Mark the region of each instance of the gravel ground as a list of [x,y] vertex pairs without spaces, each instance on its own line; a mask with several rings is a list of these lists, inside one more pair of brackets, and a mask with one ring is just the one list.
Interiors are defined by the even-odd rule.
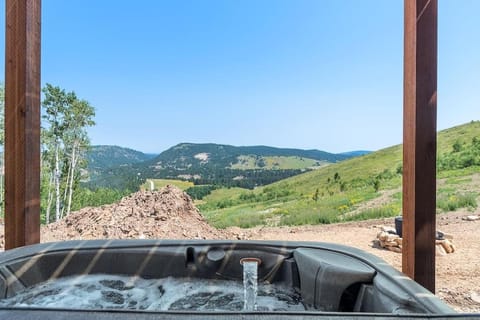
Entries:
[[[454,236],[453,242],[456,248],[455,253],[436,257],[436,294],[443,300],[459,312],[473,312],[480,313],[480,266],[478,257],[480,256],[480,220],[474,221],[466,221],[461,218],[472,214],[471,212],[462,211],[437,215],[437,229]],[[329,225],[288,227],[260,227],[249,229],[230,228],[229,231],[243,239],[271,240],[310,241],[330,242],[353,246],[378,256],[385,260],[399,270],[401,269],[402,254],[378,248],[372,244],[381,226],[394,226],[393,219],[381,219],[350,223]]]

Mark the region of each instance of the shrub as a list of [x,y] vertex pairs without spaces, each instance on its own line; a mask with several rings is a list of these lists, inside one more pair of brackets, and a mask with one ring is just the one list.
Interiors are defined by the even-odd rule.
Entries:
[[197,186],[190,187],[185,190],[186,193],[193,199],[197,200],[201,200],[208,195],[214,190],[218,188],[217,186],[211,185],[195,185]]
[[356,215],[348,216],[343,220],[345,221],[357,221],[373,219],[393,217],[399,215],[399,211],[400,211],[398,207],[394,205],[389,205],[379,208],[374,208],[365,210]]
[[460,208],[477,208],[476,194],[474,193],[460,194],[452,194],[442,195],[438,197],[437,202],[437,208],[441,209],[445,212],[450,211],[454,211]]

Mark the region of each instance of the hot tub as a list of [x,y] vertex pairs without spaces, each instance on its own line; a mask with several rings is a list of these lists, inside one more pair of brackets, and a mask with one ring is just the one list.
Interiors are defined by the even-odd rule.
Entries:
[[[344,246],[324,243],[288,242],[210,241],[136,240],[95,240],[47,243],[10,250],[0,254],[0,319],[32,318],[39,319],[140,319],[243,318],[268,319],[324,317],[383,317],[420,317],[455,316],[454,311],[428,291],[378,258],[360,250]],[[258,299],[265,302],[253,311],[245,311],[234,288],[241,288],[243,281],[243,267],[240,261],[247,258],[258,262]],[[50,300],[62,294],[65,298],[62,303]],[[77,293],[77,289],[87,291],[89,297]],[[45,305],[38,304],[38,301],[51,301]],[[285,304],[276,307],[277,300]],[[54,290],[48,286],[57,283]],[[107,304],[99,303],[104,298]]]

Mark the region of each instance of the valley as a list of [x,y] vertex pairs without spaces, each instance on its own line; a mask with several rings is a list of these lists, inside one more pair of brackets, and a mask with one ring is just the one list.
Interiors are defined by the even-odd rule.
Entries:
[[[127,149],[120,151],[107,150],[93,156],[94,164],[104,163],[102,156],[109,154],[115,155],[124,154],[124,160],[117,156],[113,162],[117,165],[97,169],[101,174],[89,181],[89,186],[119,187],[127,181],[132,191],[139,190],[158,190],[169,184],[174,185],[187,192],[210,224],[218,228],[239,227],[328,224],[397,216],[401,214],[402,200],[402,145],[397,145],[374,152],[359,151],[336,154],[315,150],[282,149],[262,146],[238,147],[224,145],[181,143],[156,156],[133,153]],[[437,209],[438,213],[462,209],[473,211],[478,207],[480,160],[480,121],[472,122],[442,131],[438,133],[437,174]]]

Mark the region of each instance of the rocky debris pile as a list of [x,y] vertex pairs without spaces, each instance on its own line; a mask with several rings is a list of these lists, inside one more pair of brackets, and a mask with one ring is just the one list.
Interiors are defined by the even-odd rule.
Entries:
[[186,193],[174,186],[167,186],[158,191],[140,191],[124,198],[116,204],[85,208],[71,214],[62,220],[44,227],[42,231],[42,241],[50,241],[80,239],[225,239],[229,237],[225,231],[215,229],[208,224],[194,205],[192,200]]
[[[400,253],[402,252],[403,240],[396,232],[394,228],[385,226],[383,226],[377,236],[375,246],[386,249],[395,252]],[[455,252],[455,247],[453,243],[453,236],[449,234],[446,234],[440,231],[437,231],[436,242],[436,255],[444,255],[449,254]]]

